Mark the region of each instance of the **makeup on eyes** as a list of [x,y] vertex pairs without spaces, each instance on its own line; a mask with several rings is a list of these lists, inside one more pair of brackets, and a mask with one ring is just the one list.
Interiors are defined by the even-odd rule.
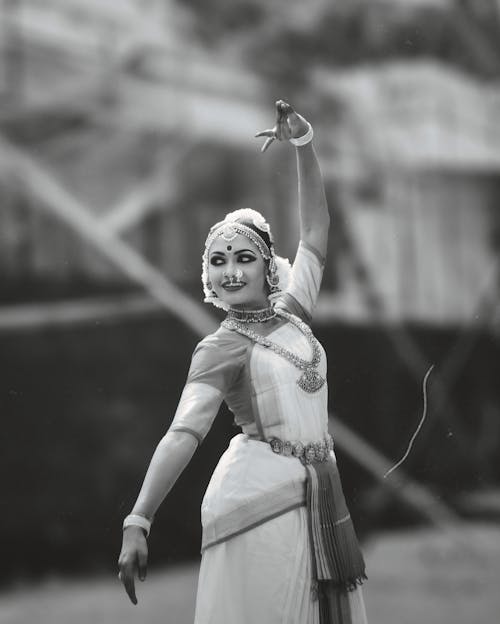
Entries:
[[[226,253],[219,251],[213,251],[210,256],[210,264],[221,264],[217,261],[223,261],[226,257]],[[244,255],[250,260],[256,260],[256,255],[252,250],[248,249],[241,249],[233,252],[236,256],[240,257]]]

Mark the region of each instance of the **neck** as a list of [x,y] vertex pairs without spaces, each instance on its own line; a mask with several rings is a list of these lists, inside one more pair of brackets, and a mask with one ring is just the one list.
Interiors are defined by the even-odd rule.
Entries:
[[268,307],[257,309],[229,308],[227,318],[230,319],[245,323],[254,323],[265,322],[275,317],[276,315],[275,309],[268,305]]

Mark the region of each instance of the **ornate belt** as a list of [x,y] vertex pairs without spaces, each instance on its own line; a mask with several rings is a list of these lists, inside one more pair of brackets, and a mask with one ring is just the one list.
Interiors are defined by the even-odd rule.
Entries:
[[276,437],[269,440],[270,447],[274,453],[288,457],[294,457],[299,459],[305,465],[317,462],[324,462],[328,460],[333,449],[334,445],[332,436],[329,433],[323,440],[312,442],[305,444],[299,441],[294,442],[288,441],[284,441]]

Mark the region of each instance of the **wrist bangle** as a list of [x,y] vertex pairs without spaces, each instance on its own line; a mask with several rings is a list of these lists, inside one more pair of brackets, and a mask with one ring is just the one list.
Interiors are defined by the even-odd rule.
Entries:
[[299,147],[305,145],[313,140],[313,129],[310,123],[308,121],[308,129],[306,133],[300,137],[296,138],[290,138],[289,140],[294,146]]
[[147,538],[150,532],[152,522],[145,517],[137,514],[130,514],[126,516],[123,522],[123,530],[130,526],[137,526],[141,528],[145,531]]

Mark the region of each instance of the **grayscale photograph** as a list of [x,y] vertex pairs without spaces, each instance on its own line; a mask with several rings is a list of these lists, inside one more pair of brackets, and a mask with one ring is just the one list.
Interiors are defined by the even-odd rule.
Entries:
[[494,624],[500,607],[500,0],[0,0],[0,461],[2,466],[0,624]]

